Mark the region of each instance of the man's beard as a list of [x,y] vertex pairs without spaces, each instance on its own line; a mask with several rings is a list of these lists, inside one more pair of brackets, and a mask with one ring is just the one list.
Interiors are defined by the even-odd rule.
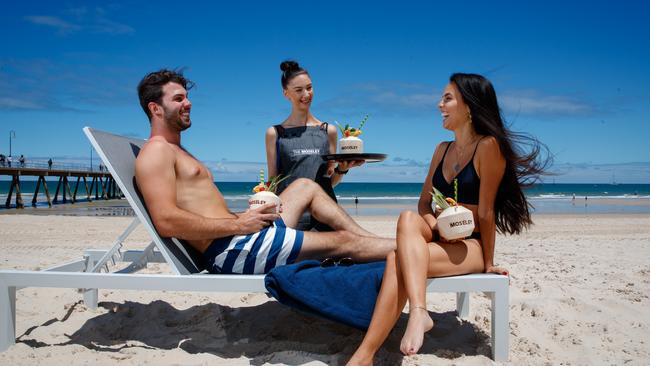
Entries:
[[164,109],[165,115],[164,115],[167,125],[179,131],[183,131],[187,129],[191,126],[191,119],[186,123],[184,122],[178,112],[172,110],[168,110]]

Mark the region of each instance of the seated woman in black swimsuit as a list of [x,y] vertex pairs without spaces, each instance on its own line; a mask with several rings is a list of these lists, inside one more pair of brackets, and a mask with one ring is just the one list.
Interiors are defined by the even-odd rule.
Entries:
[[[473,161],[480,142],[486,136],[480,136],[475,144],[474,150],[471,157],[465,166],[461,169],[457,162],[453,165],[453,170],[456,174],[454,179],[450,183],[445,177],[443,170],[447,153],[454,142],[445,142],[446,146],[442,157],[440,163],[438,163],[432,179],[432,186],[436,188],[446,197],[454,197],[456,190],[454,180],[457,181],[458,202],[464,206],[473,205],[478,205],[480,190],[480,179]],[[480,231],[474,231],[470,238],[480,239]],[[440,237],[434,234],[434,241],[439,241]]]
[[[434,326],[426,307],[425,289],[427,278],[483,272],[488,272],[508,275],[508,270],[493,264],[496,231],[512,234],[518,233],[532,223],[528,203],[522,191],[522,184],[534,182],[550,160],[540,161],[539,156],[543,146],[535,139],[509,131],[503,124],[493,86],[486,78],[473,74],[453,74],[439,104],[443,120],[443,127],[454,132],[455,140],[439,144],[433,155],[427,177],[423,185],[418,205],[418,213],[406,211],[400,215],[397,226],[397,250],[388,256],[381,288],[368,331],[348,365],[371,365],[374,355],[389,334],[408,300],[409,304],[409,321],[400,346],[402,352],[407,355],[416,354],[422,344],[424,334]],[[476,224],[475,231],[471,238],[453,243],[441,241],[438,236],[436,214],[432,208],[432,191],[433,185],[447,197],[454,197],[453,179],[458,179],[458,202],[473,212]],[[528,155],[522,156],[517,141],[531,144],[532,149]]]

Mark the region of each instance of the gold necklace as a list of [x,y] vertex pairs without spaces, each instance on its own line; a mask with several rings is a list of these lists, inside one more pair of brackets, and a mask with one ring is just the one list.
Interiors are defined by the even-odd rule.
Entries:
[[458,145],[455,146],[456,154],[456,161],[452,166],[453,169],[455,173],[459,172],[461,168],[460,162],[461,162],[464,156],[465,152],[468,147],[473,145],[476,139],[474,139],[471,143],[466,145],[462,150],[462,152]]

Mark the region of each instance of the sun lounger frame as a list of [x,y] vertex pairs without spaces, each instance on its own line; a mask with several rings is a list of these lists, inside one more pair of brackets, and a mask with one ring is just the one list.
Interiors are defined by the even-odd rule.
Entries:
[[[84,131],[134,210],[136,218],[118,238],[109,250],[86,250],[82,258],[41,271],[0,270],[0,351],[5,351],[15,343],[16,315],[16,291],[24,287],[67,288],[83,289],[85,305],[91,308],[97,307],[98,289],[210,292],[266,293],[263,275],[212,275],[200,271],[194,258],[178,240],[159,237],[132,183],[122,178],[133,177],[133,161],[138,151],[129,152],[125,147],[141,147],[144,141],[113,135],[86,127]],[[459,317],[466,318],[469,314],[469,293],[482,292],[491,299],[491,337],[492,355],[495,361],[507,361],[509,352],[509,282],[508,277],[494,274],[472,274],[468,275],[429,279],[426,293],[456,292],[456,308]],[[123,242],[139,223],[143,223],[153,240],[145,250],[134,250],[122,251]],[[147,263],[168,263],[175,275],[149,274],[129,274],[146,267]],[[124,269],[111,273],[102,273],[118,261],[131,263]],[[120,142],[126,145],[110,151],[111,158],[107,157],[105,141]],[[121,161],[119,154],[124,159],[132,159],[131,164],[126,167],[114,166],[114,162]],[[126,174],[130,168],[132,173]]]

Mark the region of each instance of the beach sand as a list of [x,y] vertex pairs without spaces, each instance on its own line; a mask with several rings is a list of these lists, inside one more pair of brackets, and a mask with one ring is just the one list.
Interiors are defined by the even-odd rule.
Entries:
[[[100,290],[98,310],[86,309],[77,290],[28,288],[17,291],[17,344],[0,355],[1,365],[76,364],[283,365],[343,365],[361,340],[363,333],[349,327],[298,313],[261,294],[221,294]],[[536,225],[520,236],[497,238],[496,262],[510,270],[510,360],[512,365],[644,365],[650,364],[650,298],[650,215],[535,215]],[[85,248],[108,248],[132,219],[127,217],[100,217],[0,215],[0,269],[37,270],[80,257]],[[461,321],[454,314],[454,294],[437,294],[428,298],[428,307],[437,326],[427,334],[420,355],[406,358],[399,353],[399,341],[406,325],[406,316],[402,318],[377,357],[376,365],[490,365],[490,325],[489,300],[481,294],[472,294],[470,316]],[[359,222],[369,230],[385,236],[395,236],[395,217],[360,217]],[[126,243],[128,248],[142,248],[149,241],[146,232],[139,227]],[[146,272],[169,273],[167,266],[154,264],[147,267]]]

